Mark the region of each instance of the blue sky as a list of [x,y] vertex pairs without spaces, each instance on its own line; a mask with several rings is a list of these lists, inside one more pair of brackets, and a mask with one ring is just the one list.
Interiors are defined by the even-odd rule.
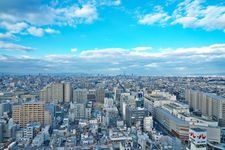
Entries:
[[183,0],[185,1],[175,0],[162,1],[154,0],[68,0],[63,1],[57,0],[16,0],[0,0],[0,72],[25,73],[47,73],[74,72],[96,74],[108,74],[113,75],[127,73],[125,74],[148,75],[173,75],[216,74],[225,73],[225,3],[221,0]]

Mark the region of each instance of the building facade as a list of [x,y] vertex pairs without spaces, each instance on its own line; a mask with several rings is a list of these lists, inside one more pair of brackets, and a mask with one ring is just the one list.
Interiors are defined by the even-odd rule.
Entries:
[[14,123],[18,123],[21,127],[25,127],[28,123],[33,122],[40,122],[43,126],[44,122],[44,105],[43,103],[39,103],[35,102],[36,103],[27,103],[20,105],[14,105],[12,109],[12,116]]

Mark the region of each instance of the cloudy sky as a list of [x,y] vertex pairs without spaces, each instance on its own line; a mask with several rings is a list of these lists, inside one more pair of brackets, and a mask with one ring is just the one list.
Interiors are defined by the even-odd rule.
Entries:
[[165,1],[153,0],[45,0],[0,0],[0,72],[15,73],[67,73],[111,74],[114,75],[118,74],[155,75],[171,75],[218,74],[225,73],[225,4],[224,0],[169,0]]

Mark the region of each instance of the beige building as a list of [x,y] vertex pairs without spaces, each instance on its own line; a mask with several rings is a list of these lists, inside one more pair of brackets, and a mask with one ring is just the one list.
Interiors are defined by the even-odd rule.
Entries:
[[64,97],[64,93],[63,89],[64,91],[63,84],[64,83],[56,83],[52,84],[52,96],[53,102],[57,103],[60,102],[60,103],[63,102]]
[[46,103],[52,102],[57,103],[67,102],[69,103],[72,99],[72,88],[70,83],[68,82],[64,83],[52,83],[43,88],[40,92],[40,100],[45,102]]
[[64,83],[64,101],[68,103],[72,101],[72,93],[73,95],[72,91],[73,93],[71,85],[69,82],[65,82],[67,83]]
[[25,127],[28,123],[33,122],[40,122],[43,126],[44,122],[44,104],[42,103],[34,102],[32,103],[28,103],[20,105],[14,105],[12,109],[12,117],[14,122],[19,124],[21,127]]
[[96,89],[96,101],[102,103],[104,103],[105,93],[105,91],[103,87],[100,87]]
[[225,98],[221,97],[211,93],[206,93],[198,91],[187,89],[186,89],[185,93],[185,97],[189,104],[190,109],[194,111],[198,111],[201,112],[202,116],[208,119],[211,119],[219,122],[219,126],[221,126],[225,127]]

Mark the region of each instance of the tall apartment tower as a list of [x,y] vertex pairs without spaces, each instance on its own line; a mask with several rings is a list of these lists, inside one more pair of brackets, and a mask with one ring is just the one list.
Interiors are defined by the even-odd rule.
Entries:
[[68,103],[72,101],[72,96],[73,92],[72,94],[72,88],[70,83],[69,82],[65,82],[67,83],[64,83],[64,101]]
[[189,106],[191,110],[200,112],[202,115],[203,116],[213,120],[218,121],[220,126],[225,127],[225,98],[216,95],[211,93],[206,93],[194,90],[186,89],[185,93],[185,97],[186,97],[189,104]]
[[12,109],[12,117],[14,122],[19,124],[21,127],[25,127],[28,123],[33,122],[40,122],[43,126],[44,122],[44,104],[39,102],[33,102],[31,103],[27,103],[20,105],[14,105]]
[[87,89],[76,89],[74,90],[73,91],[73,102],[80,103],[86,103],[87,101],[87,96],[88,92]]
[[43,88],[40,92],[40,100],[45,102],[46,103],[52,102],[57,103],[61,103],[65,101],[66,102],[70,102],[72,99],[72,88],[70,83],[68,82],[64,83],[52,83]]
[[52,86],[52,96],[53,102],[58,103],[59,101],[59,103],[63,102],[64,98],[64,92],[63,83],[54,83]]
[[96,101],[102,103],[104,103],[105,93],[105,91],[103,87],[100,87],[96,89]]

